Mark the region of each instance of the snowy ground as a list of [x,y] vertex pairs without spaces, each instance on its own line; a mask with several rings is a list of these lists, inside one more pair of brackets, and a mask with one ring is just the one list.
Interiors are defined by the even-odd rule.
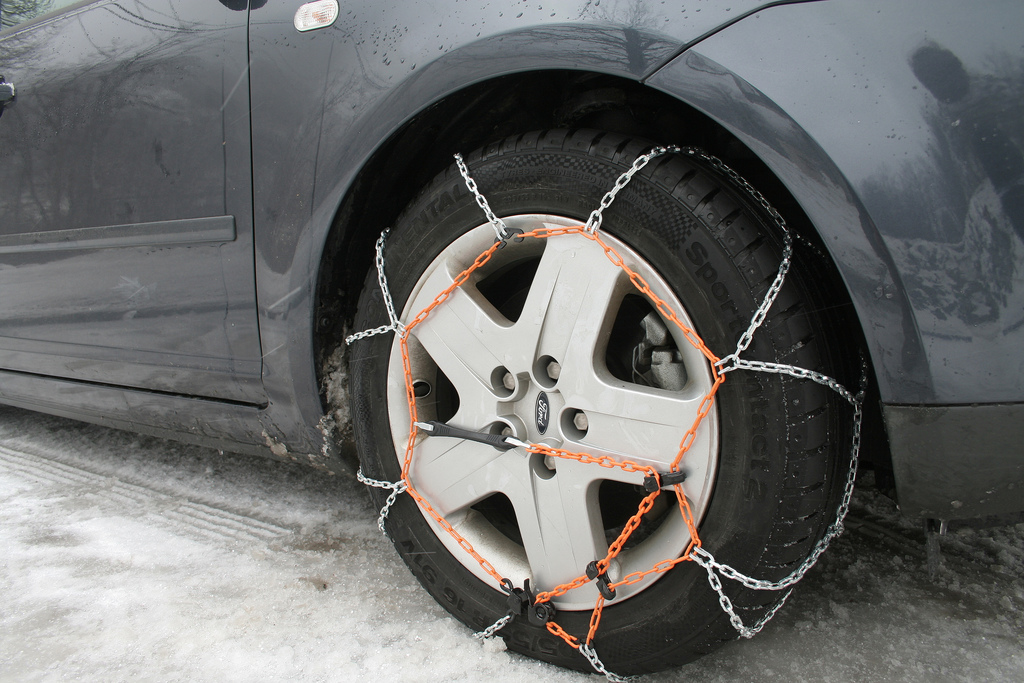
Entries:
[[[100,680],[105,681],[598,681],[503,652],[499,643],[479,644],[420,589],[377,529],[368,498],[349,474],[330,476],[298,466],[183,446],[0,406],[0,681]],[[755,640],[736,642],[692,665],[644,679],[645,683],[672,681],[1024,681],[1024,525],[954,530],[943,541],[945,561],[935,581],[927,576],[922,534],[897,518],[886,498],[857,493],[849,530],[809,575],[779,616]]]

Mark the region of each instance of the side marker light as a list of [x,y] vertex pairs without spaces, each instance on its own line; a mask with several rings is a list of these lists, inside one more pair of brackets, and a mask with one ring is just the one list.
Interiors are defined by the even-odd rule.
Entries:
[[299,7],[294,17],[294,27],[301,32],[305,32],[329,26],[334,23],[339,14],[339,5],[337,0],[316,0],[304,4]]

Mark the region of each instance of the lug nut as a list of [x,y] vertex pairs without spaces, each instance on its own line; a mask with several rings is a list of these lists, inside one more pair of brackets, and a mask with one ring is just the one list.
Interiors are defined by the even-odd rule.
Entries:
[[574,426],[582,432],[586,432],[589,427],[589,421],[586,415],[583,411],[578,411],[573,418],[573,422]]
[[502,383],[505,388],[510,391],[514,390],[516,385],[514,376],[510,372],[506,372],[502,379]]
[[556,361],[552,360],[546,367],[546,371],[549,378],[557,381],[560,375],[560,364]]

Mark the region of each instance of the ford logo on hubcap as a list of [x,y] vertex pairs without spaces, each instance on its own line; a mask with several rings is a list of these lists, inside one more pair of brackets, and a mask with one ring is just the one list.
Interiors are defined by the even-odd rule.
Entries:
[[544,434],[549,424],[550,414],[550,402],[545,392],[540,392],[537,397],[536,406],[536,422],[540,433]]

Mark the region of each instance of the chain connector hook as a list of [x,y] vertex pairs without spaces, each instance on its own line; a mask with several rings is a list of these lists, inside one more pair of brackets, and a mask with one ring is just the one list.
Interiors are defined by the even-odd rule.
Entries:
[[598,566],[597,561],[591,561],[586,568],[586,575],[588,579],[596,581],[597,587],[602,597],[606,600],[613,600],[616,595],[615,589],[611,587],[607,574],[607,569],[602,571]]

